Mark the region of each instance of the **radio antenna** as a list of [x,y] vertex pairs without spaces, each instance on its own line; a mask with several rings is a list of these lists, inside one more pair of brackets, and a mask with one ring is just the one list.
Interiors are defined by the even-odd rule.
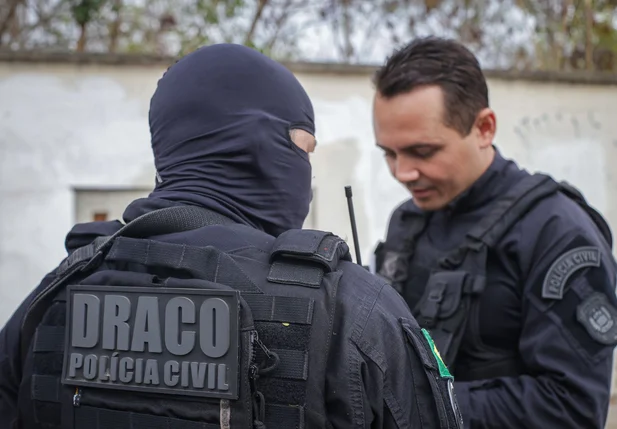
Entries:
[[356,223],[352,197],[352,187],[348,185],[349,186],[345,186],[345,193],[347,200],[348,207],[351,225],[357,264],[362,266],[359,243],[358,239]]

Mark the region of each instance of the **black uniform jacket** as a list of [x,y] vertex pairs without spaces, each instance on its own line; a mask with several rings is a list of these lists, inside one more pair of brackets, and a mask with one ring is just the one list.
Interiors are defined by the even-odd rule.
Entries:
[[[457,395],[467,428],[604,429],[610,398],[613,352],[617,331],[616,268],[610,247],[592,220],[581,207],[562,193],[556,193],[537,204],[504,235],[494,250],[489,252],[486,283],[480,306],[480,334],[482,342],[490,347],[517,351],[525,367],[525,375],[467,382],[455,382]],[[426,229],[418,239],[415,254],[421,253],[424,245],[446,250],[453,248],[464,239],[465,234],[489,212],[497,198],[529,173],[497,153],[493,163],[474,185],[444,209],[433,214]],[[409,199],[396,209],[391,218],[388,235],[392,237],[404,237],[406,232],[397,221],[405,211],[420,211]],[[543,285],[556,281],[564,286],[565,293],[561,299],[547,299],[542,296]],[[585,258],[584,250],[599,254],[598,265],[578,264],[578,257]]]

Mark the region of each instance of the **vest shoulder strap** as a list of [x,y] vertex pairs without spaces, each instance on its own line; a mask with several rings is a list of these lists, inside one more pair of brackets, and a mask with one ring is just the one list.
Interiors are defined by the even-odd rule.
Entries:
[[524,178],[506,192],[502,197],[498,198],[492,210],[467,233],[467,240],[440,260],[440,265],[446,267],[459,266],[465,258],[469,249],[479,251],[482,247],[493,248],[503,236],[515,224],[538,202],[548,196],[558,192],[560,185],[547,175],[537,173]]
[[494,209],[468,233],[468,237],[477,242],[481,242],[492,248],[508,230],[537,203],[546,197],[559,191],[575,202],[589,215],[611,247],[613,242],[610,228],[599,212],[589,205],[582,194],[574,187],[566,182],[556,182],[552,177],[540,173],[536,173],[525,178],[507,192],[503,197],[499,199]]
[[526,213],[537,203],[541,200],[559,190],[559,185],[549,176],[537,173],[526,177],[509,190],[504,196],[498,199],[496,205],[484,219],[478,223],[469,231],[468,236],[473,239],[484,243],[489,247],[493,247],[506,232]]
[[590,206],[580,191],[567,182],[561,181],[559,184],[559,191],[574,201],[585,210],[585,211],[592,219],[611,248],[613,245],[613,239],[610,227],[602,215],[597,210]]
[[307,229],[292,229],[284,232],[275,239],[270,255],[270,262],[271,266],[267,277],[268,281],[275,283],[297,285],[316,288],[320,287],[324,274],[335,271],[340,261],[344,260],[351,261],[351,257],[348,246],[343,239],[329,232]]

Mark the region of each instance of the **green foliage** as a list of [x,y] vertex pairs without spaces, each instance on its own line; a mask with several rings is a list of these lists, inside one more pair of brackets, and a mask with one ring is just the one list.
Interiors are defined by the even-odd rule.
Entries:
[[[617,20],[617,0],[564,0],[559,3],[559,7],[554,7],[555,2],[548,0],[518,0],[518,6],[536,18],[538,23],[536,28],[535,41],[537,50],[536,55],[536,67],[546,69],[581,69],[605,71],[616,71],[617,61],[617,29],[614,24]],[[590,58],[592,64],[587,64]]]
[[107,0],[81,0],[75,1],[73,0],[71,9],[73,18],[78,25],[83,26],[87,24],[93,20],[97,15]]

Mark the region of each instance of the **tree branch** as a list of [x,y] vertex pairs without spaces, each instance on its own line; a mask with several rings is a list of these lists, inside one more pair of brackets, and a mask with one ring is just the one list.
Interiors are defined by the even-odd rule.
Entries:
[[246,34],[244,41],[244,45],[248,45],[252,42],[256,29],[257,25],[261,18],[263,13],[264,9],[268,3],[268,0],[258,0],[258,4],[250,26],[249,30]]
[[0,47],[2,44],[2,39],[5,32],[6,32],[14,18],[19,4],[23,2],[23,0],[8,0],[8,7],[9,5],[8,11],[5,17],[0,23]]

